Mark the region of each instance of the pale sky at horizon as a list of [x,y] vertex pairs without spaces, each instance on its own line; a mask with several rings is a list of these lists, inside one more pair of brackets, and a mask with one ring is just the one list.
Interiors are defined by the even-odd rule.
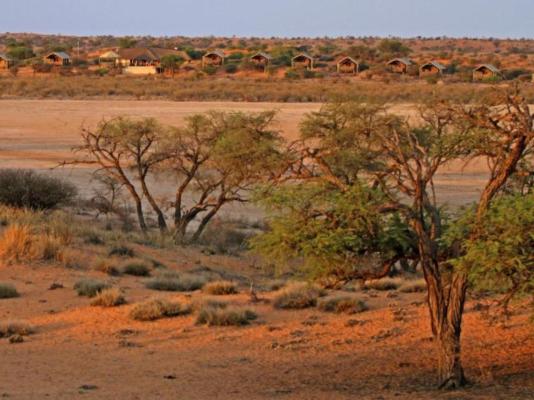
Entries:
[[189,36],[242,36],[277,37],[360,36],[394,36],[407,37],[424,36],[524,38],[534,38],[534,0],[451,0],[445,1],[413,0],[160,0],[152,1],[138,0],[0,0],[0,32],[29,32],[53,34],[88,35],[139,35],[168,36],[178,35]]

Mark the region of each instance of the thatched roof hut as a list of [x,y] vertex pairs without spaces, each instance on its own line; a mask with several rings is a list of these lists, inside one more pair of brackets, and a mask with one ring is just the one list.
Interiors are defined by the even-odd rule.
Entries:
[[473,74],[473,80],[477,81],[490,79],[501,78],[503,77],[502,72],[498,68],[493,65],[489,64],[481,64],[474,69]]
[[314,58],[308,54],[306,53],[301,53],[292,58],[292,68],[302,68],[310,70],[313,70],[314,66]]
[[0,69],[9,69],[10,67],[14,65],[14,60],[5,54],[4,53],[0,53]]
[[421,65],[419,70],[420,76],[424,76],[441,75],[443,74],[446,68],[444,65],[436,61],[431,61]]
[[387,62],[387,66],[391,72],[405,74],[408,72],[409,68],[416,64],[411,59],[405,58],[396,58]]
[[54,65],[59,66],[66,66],[71,64],[71,59],[69,55],[65,52],[51,52],[44,57],[44,61],[45,63]]
[[359,63],[355,60],[348,56],[346,56],[337,61],[337,72],[340,73],[348,73],[357,74],[359,71]]
[[225,56],[224,52],[223,52],[219,50],[214,50],[216,51],[210,51],[205,54],[202,58],[202,67],[208,66],[221,66],[224,64],[226,56]]

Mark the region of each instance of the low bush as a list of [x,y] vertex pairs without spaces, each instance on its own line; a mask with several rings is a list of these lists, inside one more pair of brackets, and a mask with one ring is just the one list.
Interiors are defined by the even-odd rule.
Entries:
[[367,304],[363,301],[356,298],[352,296],[348,296],[340,295],[341,296],[330,297],[319,300],[317,305],[319,309],[323,311],[328,312],[351,314],[359,313],[368,310]]
[[18,297],[19,295],[18,291],[16,289],[13,285],[6,283],[0,283],[0,299],[6,299]]
[[230,295],[238,293],[237,285],[233,282],[227,281],[217,281],[206,284],[203,288],[203,292],[208,294],[215,295]]
[[316,306],[318,298],[323,296],[326,294],[324,290],[316,286],[308,284],[292,284],[276,293],[273,304],[275,308],[284,309],[302,309]]
[[199,290],[205,285],[205,279],[191,275],[180,275],[172,271],[165,271],[150,279],[146,283],[146,287],[149,289],[161,291],[180,292],[185,292]]
[[93,279],[86,278],[80,280],[75,284],[74,288],[77,292],[79,296],[94,297],[100,292],[106,289],[110,288],[110,285],[102,281],[97,280]]
[[403,281],[399,278],[390,278],[386,277],[378,280],[374,280],[366,282],[363,289],[372,289],[380,291],[388,291],[397,290],[401,285]]
[[31,334],[35,332],[35,328],[27,322],[23,321],[18,321],[14,320],[12,321],[8,321],[0,322],[0,338],[9,337],[15,335],[26,336]]
[[115,260],[107,258],[97,258],[93,265],[93,269],[100,272],[107,274],[111,276],[116,276],[120,275],[120,272],[116,265],[116,264]]
[[180,303],[176,302],[172,302],[162,299],[154,299],[135,304],[130,313],[130,317],[135,320],[140,321],[153,321],[158,319],[174,317],[189,314],[191,310],[189,306],[184,306]]
[[126,303],[126,301],[122,293],[119,289],[115,288],[111,288],[107,289],[102,289],[94,298],[91,303],[92,306],[109,307],[114,307],[122,305]]
[[211,305],[205,305],[199,310],[196,323],[200,325],[217,326],[241,326],[250,324],[250,321],[254,320],[258,317],[256,313],[248,309],[221,307],[215,307]]
[[119,245],[111,248],[108,254],[110,256],[129,257],[131,258],[135,256],[135,254],[134,250],[129,247],[125,245]]
[[140,260],[133,260],[125,263],[122,267],[122,273],[128,275],[143,277],[150,276],[150,268],[144,261]]
[[418,279],[416,280],[403,282],[398,291],[405,293],[422,293],[427,291],[427,287],[426,282],[424,279]]
[[70,183],[61,180],[57,178],[38,174],[30,170],[4,169],[0,171],[0,203],[19,208],[24,208],[36,210],[47,210],[71,203],[77,195],[77,190],[75,186]]

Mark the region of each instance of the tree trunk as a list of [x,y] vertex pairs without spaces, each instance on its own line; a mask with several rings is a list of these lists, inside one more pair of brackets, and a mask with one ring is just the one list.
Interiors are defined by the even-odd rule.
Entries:
[[136,207],[136,211],[140,228],[144,233],[147,232],[147,226],[144,217],[144,215],[142,207],[142,203],[140,199],[135,199]]
[[[439,388],[448,389],[455,389],[465,385],[466,381],[461,361],[461,327],[466,295],[467,281],[465,274],[454,274],[448,292],[447,302],[433,302],[429,301],[429,305],[434,337],[437,345],[438,361]],[[433,298],[443,298],[445,293],[437,293],[436,287],[429,285],[429,300]]]
[[215,207],[208,213],[202,219],[200,223],[191,240],[193,243],[197,242],[205,228],[209,222],[216,214],[220,209],[224,203],[224,201],[218,203],[216,207]]
[[463,386],[466,382],[462,366],[461,359],[460,334],[451,327],[447,327],[437,338],[438,352],[438,360],[439,388],[446,389],[455,389]]

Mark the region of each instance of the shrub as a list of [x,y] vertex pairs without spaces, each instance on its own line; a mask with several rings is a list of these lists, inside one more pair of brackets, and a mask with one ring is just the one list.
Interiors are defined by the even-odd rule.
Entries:
[[419,279],[412,281],[408,281],[404,283],[400,286],[399,291],[405,293],[419,293],[426,292],[427,288],[427,287],[426,283],[424,279]]
[[307,284],[293,284],[283,289],[274,297],[274,307],[281,309],[301,309],[316,306],[318,298],[325,295],[325,291],[316,286]]
[[364,288],[367,289],[372,289],[380,291],[389,291],[396,290],[400,287],[402,283],[402,279],[396,278],[386,278],[388,277],[377,280],[373,280],[365,283]]
[[23,321],[17,321],[13,320],[15,321],[10,321],[0,322],[0,338],[9,337],[15,335],[26,336],[31,334],[35,332],[35,328],[27,322]]
[[126,303],[126,301],[120,290],[116,288],[105,289],[100,291],[94,298],[91,303],[92,306],[109,307],[114,307],[122,305]]
[[213,295],[229,295],[238,293],[237,287],[235,283],[228,281],[217,281],[206,284],[203,288],[203,292]]
[[161,291],[181,292],[194,291],[202,288],[205,283],[205,279],[203,278],[190,275],[179,275],[172,271],[166,271],[161,273],[157,276],[147,281],[145,286],[149,289]]
[[239,221],[232,221],[216,219],[207,226],[199,240],[199,244],[209,247],[214,253],[221,254],[229,254],[240,250],[245,246],[247,235],[239,225]]
[[113,259],[105,258],[100,258],[95,261],[95,262],[93,266],[93,269],[97,271],[105,273],[109,275],[114,276],[120,275],[120,272],[116,266],[116,265]]
[[145,277],[150,276],[150,268],[141,260],[133,260],[123,265],[122,269],[122,273],[128,275]]
[[355,298],[351,296],[345,296],[341,295],[339,296],[326,298],[319,301],[317,305],[319,309],[326,312],[330,312],[352,314],[359,313],[368,310],[367,304],[363,301]]
[[135,320],[142,321],[153,321],[158,319],[176,317],[176,316],[185,315],[190,313],[190,307],[186,306],[185,307],[181,304],[177,302],[172,302],[161,299],[153,299],[135,305],[130,312],[130,317]]
[[70,203],[77,196],[77,190],[75,186],[69,183],[56,178],[37,174],[30,170],[5,170],[0,170],[0,203],[19,208],[26,208],[36,210],[46,210]]
[[19,295],[18,291],[16,289],[13,285],[5,283],[0,283],[0,299],[6,299],[18,297]]
[[237,72],[238,71],[238,67],[237,65],[233,63],[229,63],[224,66],[224,69],[226,73],[233,74]]
[[251,320],[255,320],[257,318],[257,314],[248,309],[218,307],[214,307],[210,305],[205,305],[200,310],[198,314],[196,323],[200,325],[217,326],[239,326],[248,325]]
[[74,288],[77,292],[79,296],[86,296],[91,298],[96,296],[100,292],[106,289],[110,288],[110,285],[104,282],[98,280],[85,278],[85,279],[80,280],[75,284]]
[[130,258],[135,256],[135,254],[134,250],[125,245],[119,245],[111,248],[108,254],[111,256],[130,257]]

